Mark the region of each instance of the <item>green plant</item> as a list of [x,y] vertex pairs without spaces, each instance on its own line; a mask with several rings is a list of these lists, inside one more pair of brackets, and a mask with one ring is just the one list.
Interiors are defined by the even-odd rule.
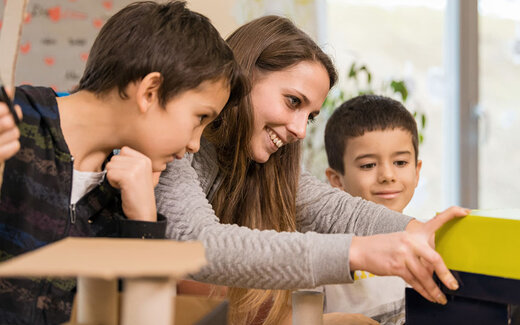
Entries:
[[[372,74],[366,65],[358,65],[355,61],[351,66],[341,87],[335,87],[324,101],[320,114],[316,119],[316,123],[310,124],[307,130],[307,135],[303,143],[303,162],[306,169],[319,178],[323,180],[325,179],[324,171],[327,166],[327,162],[326,153],[324,147],[324,131],[326,122],[336,108],[342,103],[350,98],[364,94],[378,94],[390,97],[400,101],[409,109],[409,90],[404,80],[395,80],[383,81],[379,87],[374,87]],[[418,110],[410,110],[417,122],[419,137],[419,145],[424,141],[424,133],[427,123],[427,118],[425,114]]]

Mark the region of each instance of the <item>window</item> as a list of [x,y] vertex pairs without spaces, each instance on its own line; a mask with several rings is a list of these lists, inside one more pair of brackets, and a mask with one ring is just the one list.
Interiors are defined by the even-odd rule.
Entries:
[[497,208],[510,208],[519,207],[518,198],[520,191],[520,152],[519,148],[520,128],[520,99],[519,95],[520,83],[520,1],[488,0],[479,0],[479,47],[480,61],[479,68],[481,121],[479,127],[479,207],[484,209]]
[[420,181],[414,196],[405,213],[424,219],[445,208],[440,200],[442,188],[442,164],[443,154],[442,127],[444,103],[443,43],[444,31],[445,1],[384,1],[350,0],[327,0],[327,38],[325,50],[334,57],[341,79],[341,86],[350,97],[356,95],[359,85],[346,80],[346,75],[351,64],[364,65],[369,69],[373,76],[372,87],[375,91],[385,88],[390,80],[404,80],[409,91],[409,96],[404,105],[411,111],[417,111],[425,114],[427,124],[423,134],[424,140],[419,149],[419,157],[423,162]]

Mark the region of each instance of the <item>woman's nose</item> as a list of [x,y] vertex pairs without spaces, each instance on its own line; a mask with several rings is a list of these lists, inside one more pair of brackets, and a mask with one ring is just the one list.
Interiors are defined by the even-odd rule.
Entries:
[[306,113],[302,112],[295,112],[296,116],[292,119],[291,123],[286,126],[288,130],[295,139],[301,140],[305,138],[308,119],[308,115]]

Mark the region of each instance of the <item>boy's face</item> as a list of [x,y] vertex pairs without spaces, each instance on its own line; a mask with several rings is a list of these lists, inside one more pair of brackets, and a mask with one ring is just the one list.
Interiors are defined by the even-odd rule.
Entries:
[[341,188],[354,196],[358,196],[382,205],[396,211],[402,212],[411,199],[418,183],[420,170],[422,162],[415,163],[415,153],[412,143],[412,136],[409,131],[397,128],[380,131],[367,132],[361,136],[348,139],[343,159],[344,167],[344,175],[330,169],[327,170],[327,175],[332,185]]
[[166,103],[165,107],[161,107],[157,100],[145,114],[136,128],[132,147],[149,157],[152,161],[152,168],[154,172],[162,171],[166,168],[166,164],[176,159],[181,159],[186,152],[195,152],[199,150],[201,136],[204,128],[220,114],[230,95],[230,90],[226,79],[216,81],[205,81],[196,88],[185,91],[177,95]]

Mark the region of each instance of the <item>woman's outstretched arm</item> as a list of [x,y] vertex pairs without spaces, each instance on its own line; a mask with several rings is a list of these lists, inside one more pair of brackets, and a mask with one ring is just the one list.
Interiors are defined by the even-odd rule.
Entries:
[[360,236],[403,231],[412,218],[391,210],[385,207],[358,197],[353,197],[348,193],[319,180],[308,172],[302,172],[299,182],[297,201],[297,222],[300,232],[313,231],[321,233],[348,233]]
[[[156,190],[158,211],[168,218],[167,237],[178,240],[200,240],[204,243],[209,265],[192,277],[200,281],[223,285],[252,288],[275,289],[307,288],[325,284],[352,282],[350,270],[360,269],[383,275],[397,275],[403,277],[428,299],[442,302],[438,296],[438,290],[431,277],[434,270],[449,287],[453,287],[452,280],[443,262],[432,247],[433,229],[455,216],[465,214],[466,210],[449,211],[435,221],[435,227],[429,226],[400,215],[395,218],[399,223],[388,228],[380,225],[366,226],[363,220],[347,221],[346,225],[337,225],[336,217],[323,222],[317,216],[315,224],[322,226],[321,231],[340,232],[335,234],[322,234],[311,231],[295,233],[253,230],[235,225],[220,224],[206,196],[215,184],[216,171],[212,175],[211,164],[207,164],[202,186],[189,158],[172,162],[163,174]],[[398,233],[361,237],[340,233],[350,231],[365,235],[394,230],[402,230]],[[373,205],[359,201],[353,209],[366,209],[369,215]],[[375,212],[371,222],[385,224],[385,218]],[[352,209],[347,203],[340,203],[346,211]],[[355,212],[344,212],[346,216],[357,217]],[[408,270],[414,276],[409,276],[404,270]],[[343,197],[347,194],[332,193]],[[385,208],[378,213],[387,213]],[[316,211],[325,215],[325,211]],[[301,230],[306,231],[304,224]]]
[[297,233],[252,230],[245,227],[220,223],[206,197],[206,193],[198,180],[198,176],[188,158],[172,162],[161,176],[156,192],[158,212],[164,215],[168,220],[166,237],[177,240],[199,240],[204,243],[209,264],[200,272],[192,277],[197,280],[222,285],[268,289],[280,289],[309,288],[324,284],[352,282],[349,267],[349,249],[352,236],[345,234],[328,235],[313,232]]

